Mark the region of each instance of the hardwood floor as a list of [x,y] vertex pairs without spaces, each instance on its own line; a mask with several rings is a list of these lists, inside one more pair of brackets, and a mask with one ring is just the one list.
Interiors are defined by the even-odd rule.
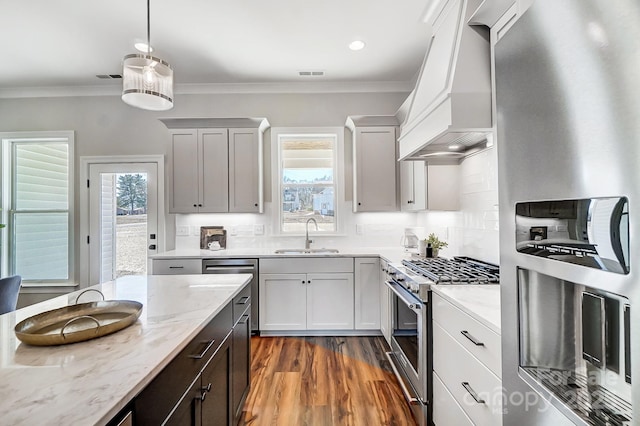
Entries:
[[306,425],[313,426],[336,425],[358,425],[375,426],[382,425],[415,426],[414,421],[384,353],[387,347],[383,337],[252,337],[252,371],[251,389],[245,405],[241,425]]

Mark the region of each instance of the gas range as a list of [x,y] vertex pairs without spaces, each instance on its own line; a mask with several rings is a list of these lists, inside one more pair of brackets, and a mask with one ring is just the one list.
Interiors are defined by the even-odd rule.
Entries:
[[393,263],[389,264],[389,272],[393,280],[417,296],[424,301],[428,301],[428,293],[431,285],[468,285],[499,284],[499,266],[467,257],[455,257],[451,259],[439,258],[425,258],[416,256],[411,259],[403,260],[401,264]]

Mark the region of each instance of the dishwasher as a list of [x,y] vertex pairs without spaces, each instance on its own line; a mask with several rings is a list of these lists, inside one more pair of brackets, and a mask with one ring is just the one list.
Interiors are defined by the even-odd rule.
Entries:
[[258,273],[258,259],[232,258],[224,259],[203,259],[202,270],[202,274],[244,274],[242,273],[254,274],[250,283],[251,287],[251,330],[253,335],[259,335],[259,296]]

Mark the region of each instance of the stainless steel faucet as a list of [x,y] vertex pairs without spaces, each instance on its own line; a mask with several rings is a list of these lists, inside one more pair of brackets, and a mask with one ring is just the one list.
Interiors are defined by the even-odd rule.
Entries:
[[309,222],[313,221],[315,225],[316,231],[318,231],[318,225],[315,219],[314,218],[310,218],[306,221],[305,228],[306,232],[305,237],[305,249],[309,249],[310,245],[313,241],[309,239],[309,233],[308,228]]

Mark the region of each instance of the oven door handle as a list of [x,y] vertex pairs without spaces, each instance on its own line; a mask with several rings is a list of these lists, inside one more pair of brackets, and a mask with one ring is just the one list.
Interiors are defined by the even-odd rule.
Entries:
[[402,376],[398,370],[393,359],[396,355],[392,352],[385,352],[385,356],[386,356],[390,364],[399,384],[403,394],[407,402],[411,405],[419,405],[420,401],[417,397],[413,396],[411,392],[405,382]]
[[397,297],[403,301],[405,305],[409,307],[410,309],[418,311],[422,308],[421,303],[417,300],[413,300],[406,295],[403,291],[398,289],[399,285],[391,281],[386,281],[385,284]]

